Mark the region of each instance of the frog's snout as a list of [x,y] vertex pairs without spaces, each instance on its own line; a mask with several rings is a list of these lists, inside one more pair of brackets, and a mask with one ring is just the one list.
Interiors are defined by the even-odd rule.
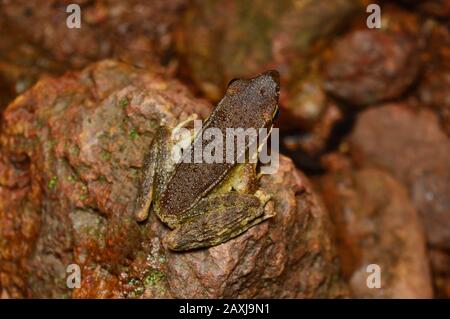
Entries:
[[258,79],[261,86],[261,91],[268,91],[272,93],[270,94],[276,94],[277,96],[280,89],[280,76],[277,70],[269,70],[265,72],[259,75],[259,76],[255,78]]
[[279,89],[280,83],[280,76],[278,71],[274,70],[269,70],[265,72],[261,75],[268,77],[276,84],[277,88],[278,89]]

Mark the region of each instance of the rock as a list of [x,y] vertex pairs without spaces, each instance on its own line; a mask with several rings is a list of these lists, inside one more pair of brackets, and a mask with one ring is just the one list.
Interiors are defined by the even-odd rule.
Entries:
[[[69,2],[51,0],[37,3],[23,0],[2,3],[2,18],[12,22],[15,32],[24,32],[29,42],[39,46],[51,54],[54,59],[65,64],[67,68],[80,68],[94,61],[113,56],[118,57],[124,55],[125,60],[135,62],[139,64],[144,62],[140,59],[148,59],[152,61],[167,60],[171,50],[172,42],[172,34],[171,30],[178,18],[180,9],[186,4],[186,0],[155,0],[150,2],[143,0],[130,0],[126,2],[104,1],[79,1],[82,19],[80,28],[67,28],[66,23],[68,15],[66,8]],[[134,61],[136,57],[140,61]]]
[[185,6],[186,0],[157,0],[149,2],[144,0],[132,0],[125,3],[106,1],[77,1],[81,9],[82,24],[80,29],[71,29],[66,26],[66,21],[69,15],[66,11],[67,3],[53,0],[36,3],[28,1],[18,0],[1,3],[0,18],[0,33],[2,37],[0,44],[0,112],[16,97],[33,85],[40,77],[50,75],[60,75],[65,71],[83,67],[92,62],[113,57],[140,67],[150,67],[161,62],[167,67],[166,72],[175,72],[177,62],[173,54],[173,26],[178,19],[179,11]]
[[406,105],[401,104],[388,104],[364,111],[358,118],[353,131],[349,139],[353,157],[360,166],[376,166],[385,169],[406,185],[413,202],[420,213],[423,220],[429,243],[434,246],[446,249],[450,249],[450,185],[450,139],[441,129],[436,115],[428,109],[413,110]]
[[[27,283],[23,275],[27,268],[28,257],[32,254],[32,244],[39,232],[39,213],[33,209],[31,195],[32,191],[28,175],[24,169],[23,164],[20,158],[7,158],[3,152],[0,152],[0,264],[0,291],[1,297],[16,298],[24,297],[23,291],[26,289]],[[15,214],[20,211],[20,215]]]
[[[0,285],[6,295],[14,297],[139,298],[183,297],[188,298],[211,297],[346,297],[346,288],[338,274],[338,263],[330,236],[328,215],[304,176],[296,170],[289,159],[281,157],[278,173],[261,178],[260,187],[274,195],[273,203],[277,216],[252,228],[229,242],[207,249],[176,254],[165,247],[162,240],[168,230],[153,213],[147,222],[139,224],[133,218],[135,200],[143,159],[148,150],[159,122],[176,123],[194,112],[204,119],[212,109],[204,101],[196,99],[178,82],[147,70],[134,69],[130,65],[107,60],[58,78],[45,78],[18,98],[8,107],[3,116],[3,128],[0,138],[1,147],[0,228]],[[72,291],[66,287],[67,266],[75,263],[81,267],[81,288]]]
[[[338,157],[333,159],[334,170],[318,179],[318,184],[325,202],[336,228],[339,255],[341,260],[344,277],[348,279],[354,297],[361,298],[431,298],[433,294],[427,255],[425,248],[426,242],[420,219],[414,206],[411,202],[404,186],[389,175],[380,170],[371,168],[358,170],[352,170],[348,165],[342,165],[342,159]],[[380,266],[381,284],[380,289],[370,289],[367,284],[372,271],[368,272],[368,267],[373,264]]]
[[235,77],[247,77],[270,68],[276,69],[280,72],[283,91],[281,95],[281,105],[285,110],[280,115],[285,127],[286,123],[298,127],[299,125],[310,126],[319,118],[326,105],[325,94],[321,86],[321,75],[318,69],[321,53],[330,43],[332,38],[349,23],[353,13],[362,8],[360,0],[340,0],[330,1],[322,0],[297,2],[290,0],[267,2],[218,1],[214,2],[195,1],[193,6],[187,9],[177,35],[177,49],[182,61],[180,69],[185,76],[193,81],[197,89],[204,93],[207,98],[214,101],[220,98],[228,82]]
[[409,7],[413,6],[417,6],[420,11],[427,14],[442,18],[450,17],[450,0],[429,0],[425,1],[417,0],[402,0],[400,1]]
[[415,80],[419,69],[419,62],[418,47],[416,41],[405,34],[389,31],[369,30],[354,31],[339,39],[333,47],[331,54],[328,56],[324,74],[325,80],[324,88],[331,94],[353,105],[362,106],[396,98],[402,95]]
[[441,298],[450,298],[450,252],[442,250],[436,249],[430,249],[429,252],[430,260],[433,271],[435,289],[436,293],[436,297]]
[[0,33],[2,37],[0,44],[0,112],[18,95],[22,93],[34,84],[40,76],[60,73],[62,69],[62,65],[52,61],[49,55],[37,46],[29,43],[25,35],[11,26],[0,13]]
[[283,111],[280,117],[280,126],[283,130],[295,129],[312,134],[314,139],[319,140],[323,136],[315,136],[317,132],[310,132],[314,130],[323,130],[315,126],[327,126],[322,122],[327,122],[326,118],[336,109],[336,106],[331,102],[323,88],[323,79],[318,69],[318,65],[320,58],[318,58],[311,66],[308,71],[309,74],[301,75],[290,83],[291,86],[288,93],[283,94],[281,99],[282,103]]
[[[287,298],[336,297],[343,295],[342,287],[329,275],[336,272],[337,261],[333,259],[333,252],[328,231],[328,222],[325,217],[325,212],[317,196],[313,193],[304,175],[296,171],[290,160],[282,156],[279,171],[273,175],[266,175],[261,182],[262,189],[275,194],[275,208],[278,214],[272,222],[267,222],[252,228],[241,236],[233,240],[212,248],[187,254],[177,254],[166,250],[167,266],[166,280],[173,297],[182,298],[271,298]],[[167,231],[153,216],[152,228],[158,235],[157,247],[161,249],[161,240]],[[146,291],[145,297],[155,297],[155,291]]]
[[449,28],[443,25],[431,22],[426,25],[427,32],[427,45],[423,55],[424,65],[423,75],[418,85],[417,91],[420,103],[431,107],[439,114],[443,126],[448,135],[450,135],[450,94],[447,93],[450,86],[450,53],[448,48],[450,47],[450,35]]
[[325,152],[328,146],[328,143],[335,133],[333,130],[345,119],[343,113],[336,104],[330,103],[323,112],[324,113],[319,120],[310,131],[301,135],[287,136],[283,138],[283,144],[290,152],[294,152],[301,150],[313,158],[317,157]]

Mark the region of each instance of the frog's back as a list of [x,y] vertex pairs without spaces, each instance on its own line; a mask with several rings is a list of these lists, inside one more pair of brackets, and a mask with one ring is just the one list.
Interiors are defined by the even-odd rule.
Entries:
[[[249,80],[236,80],[231,82],[224,97],[217,106],[203,126],[203,130],[210,128],[218,128],[225,138],[227,128],[240,128],[244,129],[253,128],[269,128],[272,124],[272,118],[278,107],[278,97],[279,87],[278,74],[274,71],[269,71]],[[177,165],[159,200],[160,205],[160,215],[168,217],[182,214],[193,206],[218,184],[219,184],[235,165],[237,156],[235,147],[234,161],[226,160],[227,155],[224,149],[222,161],[218,163],[207,163],[203,161],[199,163],[193,162],[194,149],[203,148],[210,142],[203,140],[200,135],[191,145],[191,152],[185,153],[191,158],[185,159]]]

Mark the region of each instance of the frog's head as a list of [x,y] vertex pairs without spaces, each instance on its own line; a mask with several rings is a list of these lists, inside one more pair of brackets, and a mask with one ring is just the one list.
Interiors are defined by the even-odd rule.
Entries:
[[235,79],[229,82],[226,97],[230,97],[230,102],[242,105],[241,111],[246,113],[250,117],[258,117],[258,115],[262,115],[267,124],[271,124],[278,113],[278,103],[280,86],[279,73],[274,70],[270,70],[250,79]]

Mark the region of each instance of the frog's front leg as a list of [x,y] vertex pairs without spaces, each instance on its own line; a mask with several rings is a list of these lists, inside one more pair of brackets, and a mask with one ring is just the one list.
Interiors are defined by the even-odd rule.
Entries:
[[155,139],[150,147],[150,151],[144,160],[144,165],[142,173],[141,182],[135,204],[135,219],[140,222],[146,220],[149,213],[150,207],[157,197],[166,183],[174,166],[174,161],[172,157],[172,147],[175,142],[180,142],[179,140],[173,141],[174,132],[176,132],[182,128],[187,126],[197,118],[197,114],[192,114],[183,121],[179,123],[172,131],[167,127],[163,126],[159,127],[156,133]]
[[182,251],[217,245],[241,234],[253,226],[270,217],[274,216],[273,212],[265,210],[264,206],[268,198],[262,200],[254,195],[232,192],[228,193],[211,195],[201,200],[194,208],[189,211],[190,218],[186,221],[182,223],[166,236],[165,241],[169,248],[176,251]]
[[159,147],[158,144],[160,137],[159,138],[160,133],[159,132],[155,140],[157,141],[152,144],[149,154],[144,160],[144,165],[141,180],[141,184],[138,190],[138,195],[136,199],[135,206],[135,213],[134,213],[136,221],[143,221],[148,218],[149,211],[153,198],[155,187],[156,174],[158,162]]

